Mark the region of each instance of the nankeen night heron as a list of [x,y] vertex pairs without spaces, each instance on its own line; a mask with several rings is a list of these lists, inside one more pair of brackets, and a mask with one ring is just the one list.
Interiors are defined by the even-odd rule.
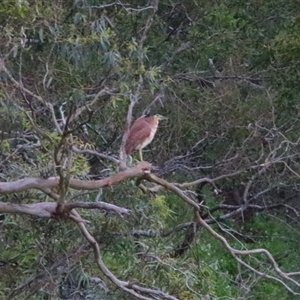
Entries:
[[158,127],[159,121],[167,118],[159,114],[151,115],[148,114],[141,117],[136,120],[131,127],[125,144],[125,151],[127,155],[131,154],[134,150],[139,150],[140,161],[143,161],[142,149],[152,142]]

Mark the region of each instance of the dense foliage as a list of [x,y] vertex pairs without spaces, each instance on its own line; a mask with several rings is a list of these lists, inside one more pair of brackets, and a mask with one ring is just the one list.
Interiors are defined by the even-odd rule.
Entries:
[[[121,2],[93,0],[1,0],[0,8],[0,182],[8,182],[31,177],[47,178],[65,173],[54,158],[58,151],[67,152],[66,139],[56,130],[67,122],[75,151],[70,175],[78,179],[93,180],[104,178],[119,171],[118,158],[129,110],[133,107],[133,119],[147,112],[159,112],[170,120],[161,124],[153,142],[144,152],[144,158],[153,164],[155,174],[171,182],[184,183],[203,178],[218,178],[212,182],[199,182],[184,189],[184,193],[201,205],[201,216],[234,247],[242,250],[264,248],[271,252],[280,268],[286,272],[299,271],[299,233],[300,123],[299,119],[300,7],[295,0],[216,1],[200,0],[188,1],[162,0]],[[278,278],[273,267],[263,255],[249,255],[244,260],[259,272],[242,266],[221,242],[196,223],[193,210],[177,194],[161,189],[157,192],[145,193],[130,179],[108,188],[82,193],[71,190],[67,193],[68,200],[103,201],[131,209],[130,216],[122,217],[91,210],[79,210],[82,218],[91,221],[86,225],[99,243],[105,263],[118,278],[157,288],[180,299],[296,299],[300,289],[296,283],[265,278],[258,272]],[[0,214],[0,299],[134,299],[119,289],[100,272],[91,253],[91,248],[73,222],[14,214]],[[51,201],[50,196],[35,188],[14,193],[0,193],[0,202],[23,204]],[[300,274],[292,277],[300,283]]]

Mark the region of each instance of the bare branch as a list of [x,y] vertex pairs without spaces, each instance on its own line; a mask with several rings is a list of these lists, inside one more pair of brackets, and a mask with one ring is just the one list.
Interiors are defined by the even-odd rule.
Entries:
[[52,266],[46,269],[38,270],[31,276],[27,277],[26,280],[14,288],[11,289],[10,293],[6,299],[13,299],[25,289],[29,287],[31,292],[37,292],[44,285],[50,281],[53,281],[59,278],[63,273],[68,272],[71,268],[75,266],[78,261],[87,251],[86,246],[81,245],[74,248],[69,252],[62,251],[58,257],[56,257],[55,261]]
[[85,111],[91,108],[98,100],[101,96],[107,95],[111,95],[114,91],[113,89],[110,89],[106,87],[101,90],[94,96],[93,100],[86,104],[80,107],[71,115],[69,119],[69,123],[74,122],[72,121],[77,120],[80,115]]
[[178,232],[192,226],[192,224],[196,224],[193,222],[186,222],[188,223],[183,223],[176,226],[175,227],[165,231],[159,231],[151,229],[147,230],[134,230],[127,232],[129,231],[124,231],[113,233],[114,234],[122,236],[127,236],[129,235],[137,237],[153,238],[158,237],[167,237],[176,232]]
[[44,218],[51,218],[56,209],[57,205],[57,203],[53,202],[47,202],[28,204],[17,204],[0,202],[0,212],[2,213],[17,214],[24,214],[36,216]]
[[149,112],[151,107],[158,101],[160,101],[161,105],[162,106],[163,106],[162,99],[163,95],[160,93],[158,93],[154,99],[143,111],[143,115],[144,115],[148,112]]
[[[85,238],[86,238],[92,247],[94,252],[95,261],[96,261],[99,268],[108,279],[109,279],[117,286],[128,293],[134,296],[138,299],[149,300],[153,299],[157,299],[156,297],[162,299],[179,300],[175,297],[156,289],[145,288],[137,284],[132,284],[129,282],[123,281],[117,278],[107,267],[103,261],[100,253],[100,249],[99,245],[93,236],[89,233],[87,229],[83,223],[77,222],[77,224]],[[147,294],[151,296],[151,298],[142,295],[141,293]],[[81,216],[76,212],[79,218]]]
[[45,102],[46,105],[49,109],[52,115],[52,118],[56,129],[59,135],[62,135],[62,131],[56,117],[54,109],[52,104],[51,103],[47,103]]
[[120,1],[116,2],[115,2],[107,4],[97,5],[86,6],[83,8],[94,9],[104,9],[108,7],[116,6],[120,6],[128,12],[132,11],[139,12],[150,9],[154,9],[156,7],[152,6],[148,6],[137,8],[131,7],[130,4],[126,3],[123,3]]
[[[270,262],[273,268],[279,277],[293,284],[300,288],[300,282],[292,278],[291,278],[289,274],[297,274],[297,272],[286,273],[280,269],[276,261],[270,252],[263,248],[250,250],[239,250],[231,247],[228,242],[223,236],[218,233],[201,218],[199,213],[195,221],[204,228],[213,236],[220,241],[235,259],[240,263],[247,267],[248,265],[241,260],[238,256],[243,255],[241,256],[256,254],[262,254],[266,256]],[[176,194],[195,209],[199,209],[198,204],[184,194],[184,192],[182,191],[173,184],[170,183],[151,174],[148,174],[142,177],[150,182],[154,182],[163,186],[167,189],[174,192]],[[256,270],[256,273],[263,277],[270,278],[274,279],[275,277],[269,275],[261,272],[250,266],[251,271]],[[291,292],[296,295],[299,295],[284,283],[281,279],[277,278],[276,280],[281,283]]]
[[[291,282],[297,286],[300,287],[300,283],[295,280],[289,276],[289,273],[286,273],[281,270],[278,265],[271,253],[265,249],[242,250],[239,250],[231,247],[225,238],[213,229],[201,218],[200,220],[200,224],[206,229],[216,238],[220,241],[222,242],[225,247],[237,261],[241,263],[242,260],[237,257],[237,255],[241,255],[246,256],[244,255],[259,254],[263,254],[268,258],[277,274],[282,278]],[[267,276],[267,274],[260,272],[260,276],[265,277],[272,278]],[[286,288],[286,286],[282,281],[277,279],[280,283],[282,283]],[[293,292],[290,288],[288,290],[298,295],[298,293]],[[251,267],[252,272],[253,271],[254,267]],[[256,270],[256,274],[260,271]],[[243,263],[243,265],[247,266],[247,265]],[[274,279],[273,276],[272,279]]]
[[73,145],[72,148],[72,149],[75,153],[82,154],[87,154],[97,156],[104,159],[111,161],[117,164],[119,164],[119,160],[116,158],[112,156],[107,155],[96,151],[90,150],[82,150]]
[[139,49],[142,49],[144,43],[147,37],[147,35],[153,23],[153,18],[158,8],[158,0],[152,0],[153,4],[152,6],[153,10],[152,14],[148,18],[144,28],[143,27],[143,32],[141,37],[139,41]]
[[206,182],[212,184],[219,180],[231,177],[234,177],[246,171],[244,170],[240,170],[232,173],[220,175],[220,176],[213,178],[206,177],[195,180],[195,181],[183,183],[181,184],[176,184],[176,186],[183,188],[193,186],[202,183]]
[[[102,187],[111,186],[121,181],[128,179],[142,176],[146,173],[150,173],[151,165],[147,162],[143,161],[134,167],[118,173],[104,179],[92,181],[75,179],[71,178],[69,183],[69,187],[74,189],[97,190]],[[59,177],[51,177],[47,179],[39,178],[27,178],[20,180],[9,182],[0,182],[0,194],[7,193],[11,193],[18,192],[30,189],[38,189],[43,190],[51,188],[58,187],[59,181]]]
[[176,55],[180,54],[181,52],[185,51],[191,47],[192,44],[189,40],[188,42],[184,42],[174,51],[173,52],[169,59],[168,59],[162,64],[161,64],[160,68],[163,68],[170,64],[175,59]]
[[[60,216],[57,212],[57,208],[58,204],[55,202],[45,202],[26,204],[17,204],[0,202],[0,213],[19,214],[24,214],[31,215],[44,218],[51,218]],[[130,210],[122,207],[117,206],[113,204],[102,202],[76,202],[74,203],[67,203],[64,205],[64,209],[61,213],[61,217],[67,217],[71,213],[73,209],[79,208],[88,209],[97,209],[113,213],[121,217],[130,215]]]
[[22,92],[24,92],[29,95],[41,102],[41,103],[46,104],[43,98],[37,95],[24,87],[23,84],[18,82],[12,75],[6,67],[4,62],[2,59],[0,62],[0,70],[3,70],[11,81],[19,88],[20,88]]
[[50,110],[52,117],[54,123],[57,130],[59,134],[62,134],[62,132],[58,123],[57,119],[55,115],[54,109],[52,104],[46,101],[40,96],[34,93],[27,89],[23,86],[22,82],[19,83],[12,75],[6,67],[3,60],[1,61],[0,62],[0,70],[3,70],[11,81],[24,93],[28,94],[29,95],[36,99],[43,104]]
[[24,112],[25,114],[29,120],[32,126],[37,133],[37,134],[46,139],[51,143],[53,143],[53,140],[50,135],[45,132],[38,126],[30,115],[25,111]]
[[65,206],[65,210],[67,211],[71,211],[71,210],[76,208],[91,209],[98,209],[114,213],[122,217],[124,216],[128,216],[130,214],[130,210],[127,209],[122,207],[116,206],[116,205],[104,202],[77,202],[75,203],[67,203]]
[[249,269],[250,270],[254,273],[264,278],[266,278],[274,280],[278,282],[284,286],[289,292],[295,295],[300,295],[300,293],[298,293],[292,290],[288,285],[278,278],[274,276],[272,276],[263,272],[261,272],[243,261],[242,259],[237,256],[234,256],[237,261],[238,262],[242,265]]
[[200,206],[194,201],[185,195],[183,191],[179,188],[173,184],[163,179],[158,177],[153,174],[147,174],[143,176],[143,179],[147,180],[147,181],[156,183],[164,187],[169,190],[173,191],[175,194],[180,195],[180,196],[184,201],[197,210],[199,210]]

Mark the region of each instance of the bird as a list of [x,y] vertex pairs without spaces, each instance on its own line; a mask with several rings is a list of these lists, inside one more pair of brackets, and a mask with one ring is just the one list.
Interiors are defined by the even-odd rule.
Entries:
[[125,153],[128,155],[137,150],[139,150],[140,161],[143,161],[142,149],[152,142],[158,127],[160,120],[164,120],[169,119],[159,114],[150,115],[152,114],[146,114],[135,120],[129,130],[128,136],[125,143]]

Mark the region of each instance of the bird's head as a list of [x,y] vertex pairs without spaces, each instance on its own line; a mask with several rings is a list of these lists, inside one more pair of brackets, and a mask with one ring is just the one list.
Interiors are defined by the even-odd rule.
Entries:
[[168,118],[163,116],[159,114],[155,114],[154,116],[153,114],[153,118],[158,121],[165,120],[169,119]]

